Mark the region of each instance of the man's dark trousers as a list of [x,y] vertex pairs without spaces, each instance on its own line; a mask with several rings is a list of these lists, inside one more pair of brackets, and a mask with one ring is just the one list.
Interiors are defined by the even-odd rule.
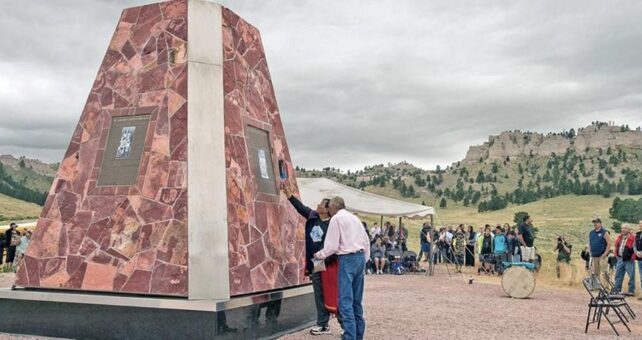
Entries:
[[[312,282],[317,312],[317,326],[322,327],[328,327],[329,321],[331,315],[325,307],[323,293],[323,289],[321,279],[321,272],[316,272],[318,273],[313,273],[310,277]],[[340,314],[341,313],[337,313],[337,320],[342,327],[342,320]]]
[[310,277],[312,281],[313,288],[317,313],[317,326],[322,327],[327,327],[330,318],[330,314],[325,308],[322,288],[321,277],[321,272],[316,272],[318,273],[313,273]]

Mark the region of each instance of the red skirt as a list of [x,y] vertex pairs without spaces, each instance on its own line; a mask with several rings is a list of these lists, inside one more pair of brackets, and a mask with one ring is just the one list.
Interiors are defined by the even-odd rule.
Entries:
[[326,270],[321,273],[321,279],[324,303],[326,309],[329,312],[336,315],[338,310],[338,275],[339,263],[338,259],[326,264]]

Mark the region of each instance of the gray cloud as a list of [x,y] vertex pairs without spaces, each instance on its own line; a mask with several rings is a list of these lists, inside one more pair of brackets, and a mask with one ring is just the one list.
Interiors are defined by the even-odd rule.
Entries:
[[[222,2],[260,29],[294,163],[307,167],[333,166],[355,168],[370,164],[406,160],[425,167],[448,164],[463,158],[469,145],[481,143],[491,134],[514,129],[548,132],[586,125],[594,120],[613,120],[633,126],[642,125],[640,110],[642,102],[642,47],[638,46],[642,38],[642,5],[631,1],[614,6],[597,1],[545,2],[463,2],[391,1],[369,2],[352,0],[331,2],[305,1],[228,1]],[[0,30],[11,33],[0,35],[0,152],[24,153],[57,162],[64,152],[122,8],[150,1],[34,1],[6,3],[0,17]]]

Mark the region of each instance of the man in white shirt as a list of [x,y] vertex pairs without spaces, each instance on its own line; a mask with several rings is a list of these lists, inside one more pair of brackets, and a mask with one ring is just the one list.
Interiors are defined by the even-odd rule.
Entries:
[[358,217],[346,210],[343,198],[337,196],[330,199],[329,211],[331,218],[324,244],[324,248],[315,254],[315,258],[323,259],[334,254],[339,255],[339,273],[338,278],[339,290],[339,312],[342,317],[344,332],[343,339],[352,340],[362,340],[365,332],[365,321],[363,317],[363,310],[362,301],[363,295],[366,259],[370,258],[370,242],[361,222]]

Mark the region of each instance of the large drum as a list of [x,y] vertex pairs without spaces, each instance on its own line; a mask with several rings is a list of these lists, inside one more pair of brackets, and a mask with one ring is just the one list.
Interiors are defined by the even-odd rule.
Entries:
[[526,268],[517,266],[512,266],[504,271],[502,279],[502,288],[507,295],[513,298],[519,298],[521,299],[529,297],[534,291],[536,284],[535,277],[532,271]]
[[326,264],[326,270],[321,272],[321,279],[324,303],[325,308],[328,312],[336,315],[338,311],[338,277],[339,261],[340,260],[336,259]]

